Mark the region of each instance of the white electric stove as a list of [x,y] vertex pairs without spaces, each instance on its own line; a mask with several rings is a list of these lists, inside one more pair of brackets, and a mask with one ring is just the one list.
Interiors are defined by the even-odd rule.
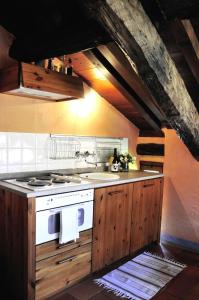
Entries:
[[64,187],[76,186],[81,184],[86,184],[89,182],[85,180],[83,180],[77,175],[61,175],[50,173],[52,174],[42,174],[35,176],[26,177],[11,179],[4,180],[4,181],[14,185],[28,189],[32,191],[39,191],[44,190],[46,191],[52,189]]

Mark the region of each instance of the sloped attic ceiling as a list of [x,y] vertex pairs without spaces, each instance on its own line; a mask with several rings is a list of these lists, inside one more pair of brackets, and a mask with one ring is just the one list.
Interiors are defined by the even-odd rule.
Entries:
[[[127,1],[97,0],[96,1],[90,0],[81,1],[77,0],[70,1],[58,0],[41,0],[39,1],[34,1],[34,6],[31,10],[27,5],[27,1],[21,1],[16,3],[12,3],[12,12],[10,9],[10,4],[8,0],[3,8],[0,12],[1,25],[14,35],[15,39],[9,51],[10,56],[15,59],[28,62],[61,55],[73,53],[83,50],[88,50],[91,59],[95,64],[95,58],[100,69],[104,67],[109,69],[109,61],[110,57],[105,50],[100,49],[99,45],[108,43],[115,40],[128,55],[129,59],[136,63],[139,75],[149,92],[150,96],[156,103],[156,108],[166,116],[168,122],[176,131],[195,157],[199,158],[199,126],[198,113],[196,108],[197,104],[195,88],[199,86],[194,73],[192,74],[197,85],[190,84],[185,86],[156,30],[154,25],[150,21],[142,7],[140,1],[134,0]],[[144,106],[144,111],[141,112],[142,117],[147,114],[151,116],[151,111],[153,115],[152,120],[159,128],[164,117],[160,120],[158,114],[148,106]],[[183,10],[186,11],[186,5],[192,6],[192,13],[194,10],[195,1],[179,1],[175,0],[179,12],[179,2],[184,4]],[[123,96],[127,97],[126,91],[127,85],[123,81],[122,88],[122,92]],[[119,78],[113,72],[111,82]],[[151,5],[158,1],[148,1]],[[188,87],[192,86],[192,93]],[[139,105],[139,96],[137,99],[134,95]],[[160,0],[158,5],[162,5]],[[195,15],[195,24],[197,19]]]

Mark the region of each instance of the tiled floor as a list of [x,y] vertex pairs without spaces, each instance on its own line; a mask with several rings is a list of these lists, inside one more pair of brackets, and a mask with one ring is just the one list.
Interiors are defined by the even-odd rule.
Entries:
[[[189,252],[172,246],[167,245],[163,245],[159,246],[155,245],[150,248],[149,250],[154,253],[160,254],[165,257],[174,259],[177,261],[184,263],[189,266],[183,271],[175,278],[152,299],[157,300],[199,300],[199,255],[194,253]],[[108,292],[104,289],[96,285],[93,281],[93,276],[72,287],[66,290],[68,291],[50,299],[52,300],[117,300],[122,298],[115,296],[112,292]]]

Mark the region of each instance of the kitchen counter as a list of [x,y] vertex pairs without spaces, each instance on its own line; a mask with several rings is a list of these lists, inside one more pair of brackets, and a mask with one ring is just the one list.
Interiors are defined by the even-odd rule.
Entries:
[[85,180],[89,183],[85,183],[71,186],[65,186],[61,185],[55,188],[51,188],[39,190],[39,189],[35,191],[30,190],[2,181],[0,181],[0,187],[4,188],[28,198],[33,197],[37,197],[56,194],[64,193],[82,190],[99,188],[104,187],[122,184],[145,180],[159,178],[165,176],[162,174],[156,174],[148,172],[136,171],[132,171],[128,172],[123,172],[115,173],[120,176],[120,178],[115,180],[95,180],[93,179]]

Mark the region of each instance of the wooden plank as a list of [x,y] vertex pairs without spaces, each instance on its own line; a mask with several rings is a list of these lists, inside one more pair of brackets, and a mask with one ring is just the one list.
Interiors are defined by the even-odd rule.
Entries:
[[132,216],[131,221],[132,219],[131,230],[131,239],[130,254],[132,254],[136,251],[143,247],[142,237],[144,232],[143,231],[143,225],[142,227],[143,219],[142,221],[144,203],[143,203],[142,184],[141,182],[135,182],[134,185],[132,209]]
[[145,104],[141,98],[139,96],[133,89],[109,62],[100,52],[97,48],[90,50],[85,52],[85,54],[105,75],[110,82],[114,85],[127,100],[128,102],[133,104],[138,112],[140,112],[143,117],[151,127],[152,129],[156,130],[160,129],[161,125],[161,123],[158,119],[153,113]]
[[60,245],[57,239],[46,243],[41,244],[36,246],[36,260],[37,262],[44,259],[48,258],[55,255],[60,254],[67,251],[78,248],[86,244],[88,244],[92,242],[92,229],[91,229],[81,232],[80,233],[80,237],[75,241],[62,245]]
[[145,155],[160,156],[164,156],[164,144],[147,143],[145,144],[137,144],[136,150],[137,152],[137,154],[141,155]]
[[37,66],[29,64],[22,63],[22,73],[23,83],[24,87],[35,89],[42,91],[47,91],[61,94],[65,95],[69,95],[72,97],[78,98],[82,98],[84,96],[83,89],[83,83],[81,79],[79,77],[71,76],[54,71],[50,70]]
[[3,278],[3,283],[2,287],[5,291],[4,295],[7,294],[9,299],[34,300],[35,264],[35,254],[34,250],[35,238],[35,221],[34,198],[29,198],[29,199],[6,190],[0,189],[0,209],[0,214],[1,224],[0,231],[0,235],[3,242],[1,246],[1,256],[3,267],[0,268],[1,278]]
[[106,189],[95,189],[94,213],[93,236],[93,240],[92,257],[92,272],[94,272],[98,270],[103,268],[104,264],[104,257],[105,237],[105,219],[106,203],[106,199],[105,192],[106,194]]
[[113,43],[109,43],[106,45],[98,46],[97,50],[98,49],[102,55],[103,55],[122,77],[135,92],[140,98],[142,101],[148,108],[158,119],[160,122],[164,122],[165,118],[164,114],[160,109],[157,104],[155,100],[151,95],[149,90],[147,88],[143,83],[136,70],[136,66],[131,66],[129,62],[128,57],[124,55],[124,54],[117,44],[112,42]]
[[[133,103],[128,101],[122,93],[110,82],[106,68],[100,69],[98,65],[94,65],[85,55],[86,51],[85,52],[72,54],[66,57],[71,58],[73,62],[75,73],[79,76],[90,86],[102,97],[112,105],[118,110],[136,126],[141,129],[145,129],[149,130],[152,129],[148,122],[143,118],[141,113],[137,109]],[[132,68],[128,62],[128,67]],[[122,57],[125,58],[124,54]]]
[[81,247],[68,251],[40,261],[36,265],[36,300],[45,299],[52,295],[57,293],[62,290],[74,284],[87,275],[91,272],[91,243]]
[[[199,58],[198,60],[199,55],[199,51],[197,48],[199,45],[196,35],[195,40],[194,38],[191,29],[193,29],[190,22],[186,21],[184,21],[176,20],[171,23],[171,31],[173,35],[175,38],[177,44],[181,50],[184,57],[194,77],[198,84],[199,84]],[[196,52],[193,46],[193,43],[196,49]],[[196,42],[197,40],[197,44],[196,46]]]
[[162,179],[155,179],[153,180],[148,180],[134,183],[133,199],[132,209],[132,213],[131,236],[131,240],[130,253],[132,254],[137,251],[146,246],[152,242],[159,241],[160,228],[161,224],[162,198]]
[[181,23],[182,23],[185,30],[189,38],[194,49],[198,59],[199,59],[199,41],[192,25],[191,21],[189,20],[182,20]]
[[190,17],[197,16],[198,14],[199,9],[199,5],[198,0],[158,0],[158,3],[165,16],[169,19],[181,18],[182,19],[189,19]]
[[130,242],[131,218],[132,196],[133,185],[125,184],[110,187],[97,189],[95,192],[94,224],[93,233],[93,244],[92,267],[92,271],[96,271],[103,268],[107,265],[109,265],[123,257],[127,256],[129,253]]
[[160,178],[159,181],[159,208],[158,217],[159,215],[158,222],[158,227],[157,238],[157,242],[160,242],[161,228],[162,214],[163,198],[164,182],[164,178]]
[[[56,6],[56,11],[60,17],[58,22],[63,21],[66,23],[60,26],[60,24],[55,24],[55,18],[52,25],[46,24],[45,28],[51,28],[50,33],[42,32],[42,28],[37,29],[37,31],[25,33],[24,34],[23,38],[14,39],[9,51],[9,56],[19,61],[30,62],[60,56],[64,54],[68,54],[86,50],[95,47],[100,44],[105,44],[111,40],[110,36],[107,33],[97,22],[89,19],[89,21],[85,20],[83,11],[77,16],[78,4],[70,10],[70,2],[66,1],[68,3],[62,2]],[[40,23],[42,19],[49,21],[54,19],[54,6],[51,11],[43,9],[45,11],[51,13],[51,17],[44,15],[38,19],[35,15],[33,20],[30,18],[32,25],[36,19]],[[24,6],[20,9],[23,10],[23,20],[25,12],[28,16],[29,11],[24,11]],[[10,14],[7,14],[7,20],[13,23],[14,16],[11,21],[9,18]],[[73,24],[72,26],[71,14],[77,17],[73,20]],[[70,16],[63,17],[63,12],[70,14]],[[22,28],[26,26],[20,26],[20,36],[22,36]],[[19,15],[16,23],[17,25],[19,22]],[[15,29],[11,32],[15,35]],[[70,23],[67,23],[68,19]],[[58,9],[59,6],[60,12]],[[29,22],[28,18],[27,22]]]
[[162,130],[158,131],[154,131],[140,130],[139,133],[139,137],[164,137],[165,135],[163,131]]
[[[105,266],[110,264],[114,262],[115,258],[115,249],[114,249],[116,242],[117,222],[118,199],[118,194],[121,198],[123,195],[123,191],[120,186],[116,186],[118,187],[110,187],[106,188],[106,203],[105,224],[105,241],[104,245],[105,249],[104,256],[104,264]],[[116,191],[118,193],[116,194],[113,196]]]
[[3,93],[9,90],[17,89],[19,86],[19,71],[18,64],[14,64],[14,65],[9,67],[5,69],[0,70],[0,92]]
[[160,171],[158,172],[163,173],[163,163],[161,162],[146,161],[140,160],[140,170],[144,171],[145,170],[149,170]]
[[198,113],[187,91],[186,87],[164,45],[154,26],[150,21],[139,1],[133,0],[123,2],[110,0],[104,1],[100,0],[96,2],[91,0],[87,0],[82,3],[92,17],[96,19],[100,24],[106,28],[112,37],[122,48],[128,55],[136,65],[140,76],[149,89],[159,105],[164,112],[168,121],[172,128],[176,130],[178,134],[195,158],[199,160],[199,122]]
[[[20,78],[22,81],[21,83],[24,88],[34,89],[33,90],[50,92],[64,95],[70,99],[73,98],[81,98],[84,96],[83,83],[82,79],[75,76],[71,76],[54,71],[50,70],[34,65],[22,63],[21,65],[16,65],[7,69],[2,70],[0,73],[0,92],[6,93],[10,93],[14,94],[16,93],[11,91],[20,88]],[[19,91],[20,95],[32,97],[41,98],[43,96],[28,94]]]

